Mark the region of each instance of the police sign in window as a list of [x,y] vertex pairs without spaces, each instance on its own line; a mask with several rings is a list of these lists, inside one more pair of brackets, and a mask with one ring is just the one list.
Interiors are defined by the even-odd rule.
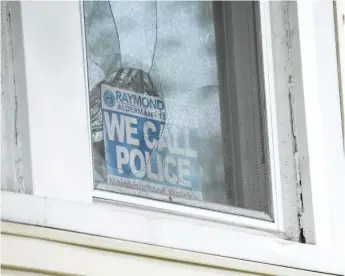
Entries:
[[240,208],[263,213],[268,220],[272,218],[271,190],[269,173],[267,132],[260,38],[259,13],[257,4],[252,2],[184,2],[176,1],[110,2],[92,1],[83,3],[91,122],[95,189],[172,202],[231,213]]

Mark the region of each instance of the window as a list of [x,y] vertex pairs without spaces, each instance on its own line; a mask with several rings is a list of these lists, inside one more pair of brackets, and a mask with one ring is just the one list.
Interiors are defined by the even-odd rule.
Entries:
[[[160,1],[125,5],[126,9],[134,9],[129,13],[120,13],[123,17],[134,15],[136,20],[129,20],[130,32],[125,32],[118,18],[121,1],[110,5],[120,5],[110,13],[94,14],[102,27],[85,22],[89,12],[81,2],[10,2],[13,38],[13,53],[15,64],[17,98],[10,100],[14,107],[17,99],[19,104],[17,147],[25,158],[22,164],[25,174],[9,168],[8,173],[18,172],[27,188],[26,195],[2,191],[2,220],[62,229],[135,242],[244,260],[343,275],[344,222],[340,219],[344,208],[345,159],[343,149],[335,39],[333,2],[320,1],[237,3],[176,2],[173,7],[189,11],[181,14],[185,20],[168,20],[175,14],[167,14],[161,18],[162,6],[175,3]],[[132,86],[119,88],[111,83],[105,83],[104,87],[111,92],[118,89],[129,95],[146,96],[146,102],[165,107],[166,120],[160,123],[166,129],[180,121],[168,119],[181,113],[181,105],[185,104],[191,118],[206,102],[203,92],[213,95],[218,101],[211,102],[219,111],[213,123],[218,129],[199,128],[205,132],[217,129],[218,133],[211,142],[211,134],[195,136],[191,130],[189,137],[191,149],[195,138],[202,137],[204,144],[220,144],[221,157],[212,151],[197,162],[222,162],[223,172],[219,174],[205,169],[201,178],[209,187],[203,200],[187,200],[177,196],[171,197],[171,201],[156,193],[141,196],[133,189],[110,191],[109,186],[95,188],[95,184],[105,184],[107,168],[102,163],[102,145],[94,139],[98,131],[93,130],[90,89],[95,83],[90,82],[89,73],[100,82],[104,78],[97,55],[118,52],[122,55],[106,56],[101,67],[113,68],[106,62],[121,61],[123,68],[130,68],[140,76]],[[171,39],[186,34],[180,40],[194,42],[207,40],[212,47],[198,44],[201,54],[207,47],[207,54],[198,55],[195,47],[186,47],[178,51],[180,43],[170,43],[173,49],[161,46],[163,26],[160,20],[169,22]],[[184,74],[166,67],[162,61],[170,50],[175,54],[172,62],[183,65]],[[123,42],[118,46],[103,41],[109,37],[118,37]],[[202,113],[196,124],[208,124],[209,117]],[[257,163],[266,165],[249,174],[244,173]],[[157,133],[148,131],[149,135],[143,137],[154,143]],[[88,66],[92,52],[96,55],[95,64]],[[130,132],[134,141],[136,128],[132,122]],[[199,27],[200,10],[206,27]],[[188,66],[181,56],[187,51],[189,60]],[[224,178],[223,182],[212,181],[215,176]],[[250,79],[246,81],[244,71],[252,74]],[[226,141],[235,142],[234,148],[227,146]],[[237,168],[238,177],[228,172]],[[90,3],[89,8],[106,3]],[[130,41],[136,37],[141,37],[135,44]],[[115,30],[112,21],[113,14],[117,25]],[[120,70],[121,74],[130,74],[129,70]],[[97,113],[101,111],[99,96]],[[112,95],[105,100],[112,104]],[[231,158],[242,162],[235,165]],[[256,161],[248,158],[261,156]],[[88,42],[87,34],[93,35]],[[167,97],[169,91],[175,96]],[[86,47],[93,45],[92,51]]]
[[[175,2],[149,1],[128,3],[91,1],[84,3],[84,15],[93,152],[95,188],[174,202],[218,211],[235,213],[272,220],[272,200],[269,161],[268,139],[260,23],[258,2]],[[245,212],[233,207],[248,209],[257,212]]]

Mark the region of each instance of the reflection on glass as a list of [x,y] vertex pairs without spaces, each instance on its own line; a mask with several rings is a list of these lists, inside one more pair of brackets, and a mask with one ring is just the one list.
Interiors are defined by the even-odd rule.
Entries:
[[141,196],[227,212],[236,212],[236,207],[258,211],[271,215],[266,136],[260,58],[260,47],[257,43],[257,9],[253,3],[185,2],[176,1],[110,2],[92,1],[84,3],[84,15],[88,70],[90,108],[94,162],[95,188]]

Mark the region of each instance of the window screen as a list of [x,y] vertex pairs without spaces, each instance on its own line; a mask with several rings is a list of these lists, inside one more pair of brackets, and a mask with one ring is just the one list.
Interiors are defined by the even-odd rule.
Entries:
[[257,3],[245,1],[241,2],[153,1],[127,2],[90,1],[83,2],[92,140],[95,189],[127,194],[202,208],[251,216],[259,216],[264,219],[270,219],[272,214],[267,135],[259,15]]

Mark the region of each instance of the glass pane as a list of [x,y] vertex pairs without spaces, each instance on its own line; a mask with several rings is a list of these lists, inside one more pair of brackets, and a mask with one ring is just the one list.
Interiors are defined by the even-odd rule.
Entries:
[[170,1],[110,2],[92,1],[83,3],[92,133],[95,188],[227,212],[256,216],[260,212],[267,215],[261,218],[270,218],[272,214],[265,111],[264,86],[261,60],[259,15],[257,4],[252,2],[191,2]]

